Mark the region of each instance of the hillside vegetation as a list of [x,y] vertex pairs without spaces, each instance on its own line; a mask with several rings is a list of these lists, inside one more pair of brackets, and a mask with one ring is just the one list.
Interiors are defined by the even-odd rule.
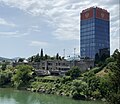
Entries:
[[36,92],[51,94],[55,94],[59,95],[68,96],[75,99],[82,100],[88,100],[103,99],[111,104],[120,104],[120,52],[117,50],[116,49],[112,56],[108,58],[101,64],[90,70],[83,73],[82,73],[78,67],[74,67],[67,72],[65,76],[62,77],[58,76],[52,76],[40,77],[36,76],[35,72],[33,68],[33,67],[26,65],[21,65],[14,68],[13,67],[9,67],[6,69],[1,69],[0,76],[0,86],[5,87],[14,87],[18,89],[24,89]]

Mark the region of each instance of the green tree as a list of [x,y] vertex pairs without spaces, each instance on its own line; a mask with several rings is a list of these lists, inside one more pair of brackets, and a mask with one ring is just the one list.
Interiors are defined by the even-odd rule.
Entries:
[[107,54],[103,53],[100,57],[100,61],[102,62],[106,62],[104,61],[109,57],[111,57]]
[[74,99],[85,100],[85,91],[87,87],[87,84],[84,82],[80,80],[75,80],[77,79],[73,80],[72,84],[73,82],[72,92],[72,96]]
[[24,58],[19,58],[18,62],[23,62],[24,60]]
[[94,72],[95,71],[89,71],[88,73],[84,74],[84,76],[83,80],[88,84],[88,88],[86,90],[86,95],[88,98],[91,97],[95,97],[96,95],[95,95],[97,91],[97,93],[97,98],[99,95],[98,96],[99,92],[98,88],[99,89],[100,78],[95,75]]
[[57,61],[59,58],[59,54],[57,52],[56,57]]
[[40,57],[43,61],[43,49],[41,49],[41,52]]
[[11,78],[14,72],[14,68],[12,67],[6,69],[3,71],[4,70],[0,70],[0,86],[12,85],[11,84]]
[[114,59],[117,59],[118,57],[119,52],[118,49],[116,49],[113,54],[112,57],[114,57]]
[[59,60],[62,60],[61,56],[59,56]]
[[109,62],[114,62],[115,61],[114,57],[110,56],[112,57],[110,57],[105,60],[106,64],[111,63]]
[[39,53],[34,57],[34,62],[40,62],[40,58]]
[[6,69],[7,65],[6,63],[3,63],[1,69],[4,70]]
[[30,81],[33,77],[33,72],[34,74],[33,67],[26,65],[20,65],[16,67],[16,71],[12,78],[13,83],[16,88],[27,87],[30,83]]
[[48,58],[48,55],[46,53],[45,55],[45,60],[49,59]]
[[30,57],[28,60],[31,62],[35,61],[34,60],[34,56]]
[[99,54],[97,52],[95,55],[95,64],[98,64],[100,60]]
[[117,50],[116,49],[112,56],[114,57],[116,61],[114,62],[112,62],[108,64],[108,68],[110,69],[111,73],[109,74],[111,86],[113,88],[111,88],[109,93],[107,95],[107,100],[108,100],[110,104],[120,104],[120,52]]
[[79,68],[75,66],[76,67],[74,67],[67,72],[66,75],[70,76],[72,76],[70,77],[74,79],[79,77],[81,73],[80,69]]
[[99,90],[100,92],[102,97],[104,98],[107,97],[107,96],[110,92],[112,88],[112,86],[109,79],[109,78],[108,74],[107,76],[105,76],[101,78],[100,77]]

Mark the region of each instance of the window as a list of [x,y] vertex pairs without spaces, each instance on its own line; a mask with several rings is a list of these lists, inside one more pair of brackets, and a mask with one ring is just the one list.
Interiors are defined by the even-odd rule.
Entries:
[[52,63],[48,63],[48,65],[52,65]]

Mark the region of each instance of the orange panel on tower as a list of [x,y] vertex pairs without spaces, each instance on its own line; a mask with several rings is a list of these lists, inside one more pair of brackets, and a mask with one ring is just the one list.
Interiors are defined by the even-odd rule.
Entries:
[[109,13],[105,10],[100,8],[96,8],[96,18],[105,20],[109,21]]
[[81,14],[81,20],[88,19],[93,17],[93,8],[88,8],[90,9],[83,10]]

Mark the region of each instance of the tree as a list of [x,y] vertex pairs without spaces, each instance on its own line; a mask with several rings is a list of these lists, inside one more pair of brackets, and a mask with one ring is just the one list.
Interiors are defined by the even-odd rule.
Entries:
[[67,72],[66,75],[72,76],[70,77],[74,79],[80,76],[81,72],[79,68],[75,66],[76,67],[74,67]]
[[59,56],[59,60],[62,60],[61,56]]
[[39,53],[35,56],[34,61],[35,62],[39,62],[40,60],[40,58]]
[[14,72],[14,68],[12,67],[8,67],[10,68],[6,68],[5,70],[0,70],[0,86],[12,85],[11,84],[11,78]]
[[3,63],[1,69],[4,70],[6,69],[7,65],[6,63]]
[[113,54],[112,57],[114,57],[114,59],[117,59],[118,57],[119,52],[118,49],[116,49]]
[[56,57],[57,61],[59,58],[59,54],[57,52]]
[[99,90],[100,92],[102,97],[105,97],[103,98],[107,97],[108,93],[110,93],[110,92],[112,88],[112,86],[109,79],[109,76],[107,76],[109,75],[105,76],[101,78],[100,77]]
[[24,60],[24,58],[19,58],[18,62],[23,62]]
[[104,61],[109,57],[111,57],[107,54],[103,53],[100,57],[100,61],[102,62],[106,62]]
[[34,62],[34,56],[32,56],[27,59],[29,63],[30,62]]
[[85,100],[85,91],[87,87],[87,84],[84,82],[80,80],[75,80],[77,79],[73,80],[73,82],[71,83],[73,83],[72,96],[74,99],[83,100]]
[[30,57],[28,60],[31,62],[35,61],[34,60],[34,56]]
[[48,58],[48,55],[46,53],[45,55],[45,60],[49,59]]
[[120,52],[118,52],[117,59],[117,65],[120,70]]
[[93,97],[97,96],[97,99],[100,94],[100,93],[98,89],[99,89],[100,78],[95,75],[94,71],[89,71],[89,72],[84,74],[84,78],[83,79],[87,84],[88,86],[86,90],[86,95],[89,99],[89,97]]
[[30,84],[30,80],[33,78],[33,74],[34,72],[32,67],[27,65],[20,65],[16,67],[16,71],[12,78],[13,83],[16,88],[26,87]]
[[99,64],[98,63],[100,60],[99,54],[97,52],[95,55],[95,64]]
[[107,99],[110,103],[111,104],[120,104],[120,52],[117,50],[116,49],[112,56],[117,60],[114,62],[109,63],[108,66],[108,67],[111,71],[111,73],[109,74],[111,86],[113,88],[110,89],[110,93],[107,94]]
[[106,64],[111,63],[109,62],[114,62],[115,61],[114,57],[110,56],[112,57],[110,57],[105,60]]
[[97,53],[96,52],[95,59],[95,64],[103,64],[108,57],[110,57],[109,54],[105,53],[104,53],[101,55]]
[[43,49],[41,49],[41,52],[40,57],[43,61]]

